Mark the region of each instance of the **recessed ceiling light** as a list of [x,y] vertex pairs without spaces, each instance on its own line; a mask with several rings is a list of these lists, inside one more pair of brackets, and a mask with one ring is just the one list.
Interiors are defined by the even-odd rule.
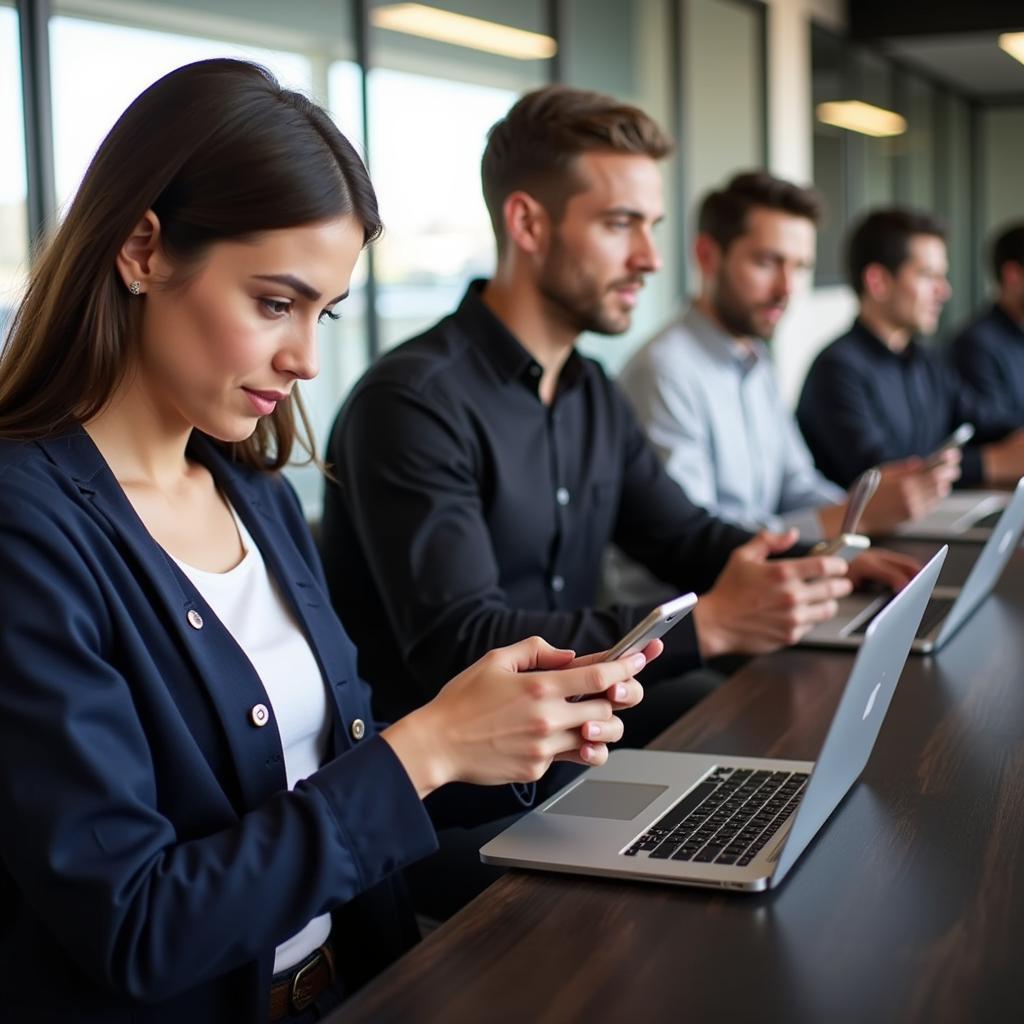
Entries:
[[998,38],[998,42],[1001,49],[1014,58],[1024,64],[1024,32],[1018,32],[1016,33],[1003,33]]
[[820,103],[816,109],[817,118],[821,122],[874,137],[887,137],[903,134],[908,128],[906,119],[897,113],[862,101],[851,100]]

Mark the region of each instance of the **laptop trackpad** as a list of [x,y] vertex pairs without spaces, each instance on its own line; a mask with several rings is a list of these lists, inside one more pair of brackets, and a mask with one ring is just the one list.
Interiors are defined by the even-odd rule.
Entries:
[[567,793],[545,812],[578,816],[622,820],[631,820],[641,813],[669,787],[661,785],[619,782],[593,781],[584,781]]

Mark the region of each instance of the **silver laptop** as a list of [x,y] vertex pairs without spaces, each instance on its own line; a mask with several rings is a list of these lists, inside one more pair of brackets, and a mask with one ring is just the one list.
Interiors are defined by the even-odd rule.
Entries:
[[893,530],[893,536],[910,539],[949,541],[967,541],[983,543],[989,539],[1003,511],[1010,502],[1010,493],[1005,491],[975,490],[954,492],[944,499],[929,513],[918,520],[905,522]]
[[615,750],[603,767],[591,769],[481,848],[482,861],[498,865],[757,892],[778,884],[835,809],[866,764],[909,651],[910,644],[948,551],[944,547],[870,624],[816,762],[635,750]]
[[[937,586],[925,612],[911,648],[916,653],[932,653],[945,644],[970,616],[994,587],[1024,534],[1024,478],[1013,492],[988,540],[975,561],[963,586]],[[866,629],[875,615],[893,598],[887,593],[854,593],[840,600],[838,614],[830,621],[817,625],[800,641],[801,645],[840,648],[856,648],[863,642]]]

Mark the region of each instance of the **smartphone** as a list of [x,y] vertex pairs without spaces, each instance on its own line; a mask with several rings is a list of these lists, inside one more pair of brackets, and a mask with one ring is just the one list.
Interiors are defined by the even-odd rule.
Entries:
[[[629,654],[641,652],[651,641],[662,637],[689,614],[697,604],[698,598],[693,592],[680,596],[658,606],[610,648],[602,660],[609,661],[618,659]],[[584,695],[580,694],[568,698],[572,701],[580,701]]]
[[836,556],[850,562],[870,546],[870,540],[864,535],[844,533],[829,541],[822,541],[811,548],[809,554],[817,556],[824,555]]
[[939,463],[943,454],[950,449],[963,447],[973,438],[975,431],[973,425],[969,423],[963,423],[950,434],[926,460],[926,464],[930,469]]

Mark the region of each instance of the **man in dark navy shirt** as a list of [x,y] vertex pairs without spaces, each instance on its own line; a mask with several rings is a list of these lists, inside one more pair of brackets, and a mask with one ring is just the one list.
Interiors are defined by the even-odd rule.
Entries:
[[[1018,424],[981,399],[938,354],[921,344],[917,336],[933,333],[950,291],[943,224],[929,214],[899,209],[875,210],[861,221],[850,238],[848,257],[848,276],[859,297],[859,315],[851,330],[825,348],[815,359],[804,385],[797,409],[798,421],[819,468],[841,486],[848,486],[863,469],[880,464],[886,473],[920,473],[930,456],[959,424],[967,422],[975,426],[974,442],[963,450],[959,483],[968,486],[1008,484],[1024,473],[1024,439],[1010,430]],[[951,450],[942,457],[932,472],[955,478],[959,456]]]
[[1018,223],[1001,231],[992,246],[992,270],[998,291],[995,303],[964,329],[951,345],[951,357],[962,377],[985,399],[1000,409],[1008,420],[1024,424],[1024,223]]

